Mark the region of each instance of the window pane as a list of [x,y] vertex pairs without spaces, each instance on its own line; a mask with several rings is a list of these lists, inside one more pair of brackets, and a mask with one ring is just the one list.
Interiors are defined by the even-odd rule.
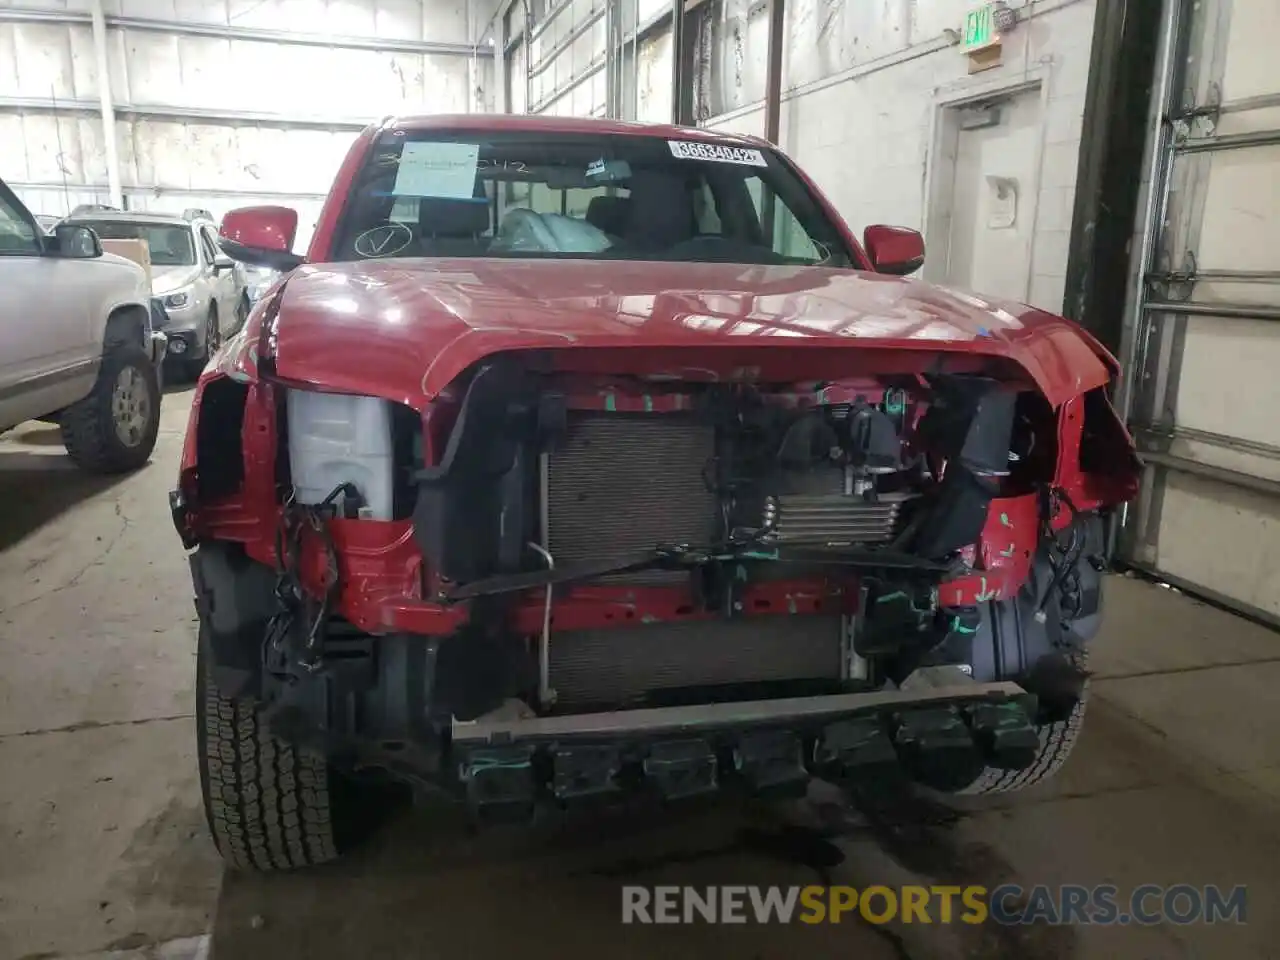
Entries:
[[769,149],[700,142],[674,142],[652,135],[486,131],[482,133],[421,130],[389,134],[379,142],[354,184],[331,256],[337,259],[396,257],[573,256],[609,259],[850,266],[839,227],[828,218],[806,186]]
[[0,253],[28,253],[39,252],[39,243],[30,224],[21,217],[16,209],[9,205],[4,199],[0,197]]

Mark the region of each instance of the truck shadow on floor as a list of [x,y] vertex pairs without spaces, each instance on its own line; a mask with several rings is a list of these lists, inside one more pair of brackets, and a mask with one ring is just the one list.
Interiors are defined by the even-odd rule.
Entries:
[[338,866],[295,875],[263,876],[226,874],[211,933],[211,958],[402,958],[517,955],[529,957],[662,957],[666,960],[701,957],[791,957],[802,949],[816,956],[856,956],[870,960],[900,960],[902,954],[868,927],[846,922],[841,925],[623,925],[623,885],[801,885],[818,883],[821,869],[842,855],[819,838],[785,836],[746,811],[722,806],[687,811],[676,819],[614,814],[538,829],[495,828],[470,836],[456,813],[419,810],[398,820],[358,854]]
[[0,551],[9,549],[77,505],[121,483],[128,475],[103,476],[90,474],[78,468],[65,456],[49,450],[51,446],[61,448],[61,442],[57,426],[51,426],[46,430],[28,430],[17,436],[7,436],[0,440],[0,519]]
[[1071,936],[1054,933],[1047,942],[999,931],[948,928],[925,942],[894,924],[872,926],[853,913],[835,923],[641,924],[622,924],[625,886],[796,886],[893,882],[868,876],[880,863],[845,863],[863,856],[858,844],[870,843],[919,883],[972,883],[975,869],[1007,874],[1007,865],[971,862],[975,853],[951,841],[948,828],[962,815],[937,805],[918,803],[890,818],[851,810],[851,815],[795,816],[797,806],[720,802],[670,815],[643,812],[604,815],[536,828],[498,828],[471,835],[456,812],[419,810],[399,818],[362,850],[340,865],[299,874],[269,876],[227,873],[211,930],[211,958],[401,958],[516,955],[573,960],[577,957],[664,958],[720,957],[753,960],[801,955],[866,960],[924,960],[951,955],[997,960],[1031,955],[1048,960],[1072,956]]

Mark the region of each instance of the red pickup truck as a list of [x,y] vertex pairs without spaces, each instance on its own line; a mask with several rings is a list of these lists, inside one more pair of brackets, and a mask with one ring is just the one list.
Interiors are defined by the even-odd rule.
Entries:
[[385,120],[360,134],[337,176],[305,256],[292,252],[298,216],[279,206],[237,209],[223,219],[219,239],[228,256],[282,272],[198,381],[171,512],[190,559],[199,618],[199,757],[211,832],[226,859],[252,869],[290,868],[333,859],[374,819],[382,780],[457,799],[482,820],[640,798],[663,804],[722,789],[787,795],[817,777],[842,784],[902,773],[938,791],[1014,790],[1050,774],[1065,760],[1085,708],[1087,646],[1098,630],[1106,513],[1135,495],[1139,461],[1107,397],[1116,361],[1080,326],[1039,310],[909,280],[925,259],[918,232],[876,224],[858,239],[804,172],[766,141],[699,130],[579,119],[473,115]]

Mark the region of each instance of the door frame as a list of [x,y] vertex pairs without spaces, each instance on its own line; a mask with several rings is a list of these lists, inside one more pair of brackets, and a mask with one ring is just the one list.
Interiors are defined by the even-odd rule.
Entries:
[[[951,205],[959,131],[959,112],[965,108],[991,99],[1008,98],[1038,90],[1040,98],[1041,132],[1035,143],[1032,163],[1033,185],[1023,209],[1030,218],[1032,242],[1031,263],[1034,268],[1034,240],[1038,222],[1038,207],[1044,151],[1044,139],[1049,105],[1051,72],[1044,65],[1011,75],[986,78],[978,75],[937,93],[931,103],[928,137],[929,151],[924,183],[925,213],[923,228],[928,253],[921,275],[923,279],[936,283],[945,283],[949,262],[950,233],[952,213]],[[1024,301],[1030,298],[1034,269],[1026,275],[1021,297]]]

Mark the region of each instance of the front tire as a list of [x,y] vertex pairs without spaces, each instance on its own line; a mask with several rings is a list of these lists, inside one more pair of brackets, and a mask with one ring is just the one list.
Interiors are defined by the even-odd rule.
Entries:
[[106,348],[94,387],[88,396],[64,410],[60,420],[62,440],[69,456],[77,465],[90,472],[108,474],[130,471],[143,466],[150,458],[158,436],[161,402],[161,394],[156,367],[142,348],[132,344],[117,344]]
[[1022,770],[1010,770],[988,767],[968,786],[956,792],[966,796],[997,794],[1016,792],[1052,778],[1060,771],[1070,756],[1082,728],[1087,704],[1087,688],[1086,695],[1079,701],[1065,720],[1043,724],[1038,727],[1040,745],[1033,764]]
[[231,866],[252,871],[292,870],[336,860],[342,851],[336,827],[347,797],[324,757],[296,747],[272,735],[260,719],[253,701],[223,697],[210,675],[203,637],[197,653],[196,696],[197,748],[202,795],[209,828],[218,852]]

